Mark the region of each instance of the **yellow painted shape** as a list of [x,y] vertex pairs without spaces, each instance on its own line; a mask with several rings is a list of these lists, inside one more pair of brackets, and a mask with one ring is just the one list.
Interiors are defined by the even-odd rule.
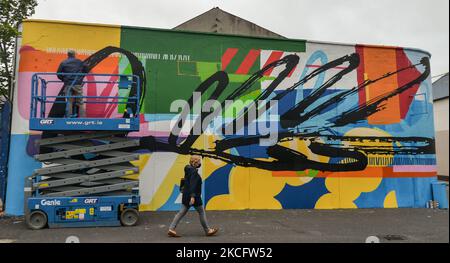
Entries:
[[165,176],[164,180],[156,191],[152,199],[148,205],[144,207],[150,210],[157,210],[166,203],[172,193],[174,186],[179,184],[180,179],[184,176],[184,168],[186,164],[188,164],[190,156],[186,155],[180,155],[176,159],[176,160],[169,171]]
[[[227,163],[221,160],[219,160],[211,158],[203,158],[202,163],[202,179],[205,180],[215,171],[220,168],[226,165],[227,165]],[[216,146],[214,141],[218,140],[223,139],[215,135],[204,135],[204,140],[205,146],[204,144],[206,150],[210,149],[214,149]],[[230,151],[229,149],[224,152],[229,153]]]
[[139,206],[139,211],[152,211],[152,206],[151,208],[150,204],[145,204],[141,203]]
[[231,170],[229,180],[229,194],[218,195],[210,199],[207,205],[207,210],[228,210],[251,209],[282,209],[280,202],[274,197],[282,191],[286,184],[294,186],[299,186],[310,181],[311,180],[306,181],[299,177],[276,177],[272,176],[272,172],[258,168],[250,167],[251,168],[237,166]]
[[384,208],[398,208],[398,204],[396,196],[396,194],[395,190],[393,190],[387,194],[384,201]]
[[[174,163],[169,171],[166,175],[163,181],[160,186],[156,191],[155,194],[149,204],[144,204],[146,205],[141,207],[146,210],[157,210],[166,203],[172,193],[174,186],[179,184],[180,179],[184,176],[184,167],[189,163],[190,155],[183,155],[179,154]],[[201,135],[195,142],[192,147],[198,149],[205,149],[205,145],[206,135]]]
[[102,26],[87,24],[74,24],[60,23],[41,21],[23,21],[23,32],[22,45],[29,45],[40,50],[45,50],[48,48],[68,48],[78,50],[91,50],[95,51],[111,45],[120,47],[120,41],[121,31],[120,27]]
[[273,197],[276,195],[282,190],[286,183],[286,179],[282,177],[273,177],[271,171],[264,170],[256,168],[250,168],[249,171],[250,182],[249,187],[250,188],[249,207],[251,209],[282,209],[282,207],[278,200]]
[[[383,130],[376,128],[355,128],[346,133],[345,136],[359,136],[363,137],[366,136],[391,137],[392,135]],[[346,146],[356,146],[354,147],[363,146],[371,146],[386,147],[389,149],[393,149],[393,144],[388,142],[381,142],[377,141],[371,142],[364,140],[360,141],[350,142],[346,142]],[[382,158],[390,161],[387,161],[385,167],[393,162],[393,154],[369,154],[367,155],[369,162],[372,159]],[[368,166],[375,167],[380,167],[380,165],[371,165],[370,162]]]
[[340,203],[339,194],[340,185],[339,184],[339,177],[333,178],[330,177],[325,180],[325,185],[328,190],[329,192],[331,192],[321,196],[317,202],[316,201],[315,208],[318,209],[329,209],[338,208],[340,207]]
[[363,192],[371,192],[377,189],[382,180],[382,177],[374,177],[370,178],[340,178],[340,208],[357,208],[354,202],[360,195]]
[[211,199],[209,201],[207,205],[207,209],[212,210],[229,210],[231,209],[236,210],[243,209],[247,209],[249,205],[250,192],[249,191],[250,184],[249,169],[244,167],[236,166],[230,171],[229,184],[229,194],[219,195],[215,196]]
[[[139,168],[139,171],[143,171],[143,170],[145,166],[149,161],[151,157],[151,155],[149,154],[140,154],[138,160],[132,161],[130,163],[135,166]],[[140,175],[140,173],[135,173],[132,171],[128,171],[126,172],[128,175],[120,177],[123,178],[134,180],[138,180]]]
[[[320,209],[351,208],[358,208],[354,202],[363,192],[371,192],[377,189],[382,180],[382,177],[364,177],[364,171],[361,171],[361,177],[328,177],[325,181],[325,185],[330,193],[321,196],[316,203],[315,208]],[[345,136],[391,136],[390,134],[380,129],[362,128],[355,128],[346,133]],[[347,142],[345,146],[360,146],[364,145],[369,146],[392,146],[392,144],[379,142],[355,141],[357,142]],[[370,155],[367,157],[373,157],[388,156],[390,155]]]
[[[252,209],[282,209],[281,204],[275,198],[284,188],[286,184],[294,186],[300,186],[309,182],[313,178],[289,177],[274,177],[270,171],[254,168],[236,166],[231,169],[229,179],[229,194],[214,196],[207,204],[207,210],[227,210]],[[161,206],[165,204],[172,193],[174,186],[178,185],[181,178],[184,174],[184,166],[188,163],[190,156],[184,155],[179,155],[166,175],[162,183],[149,203],[140,205],[140,209],[145,210],[158,210]],[[282,142],[283,146],[299,150],[313,160],[324,162],[328,161],[329,157],[319,156],[312,153],[307,147],[310,142],[302,140],[296,139],[288,142]],[[204,158],[202,162],[202,179],[205,180],[216,170],[226,165],[224,161],[208,158]],[[215,146],[215,140],[221,139],[216,136],[212,135],[201,135],[194,144],[192,148],[203,149],[213,149]],[[263,160],[270,161],[266,159]]]

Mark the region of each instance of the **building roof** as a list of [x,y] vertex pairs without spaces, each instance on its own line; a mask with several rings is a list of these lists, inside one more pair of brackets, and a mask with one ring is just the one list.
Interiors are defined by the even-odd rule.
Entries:
[[285,37],[237,16],[229,13],[217,7],[215,7],[206,12],[199,15],[173,28],[175,30],[186,30],[212,33],[233,34],[262,37],[285,38]]
[[433,98],[434,101],[446,98],[450,97],[449,96],[449,73],[446,73],[446,74],[434,82],[433,82],[432,86],[432,90]]

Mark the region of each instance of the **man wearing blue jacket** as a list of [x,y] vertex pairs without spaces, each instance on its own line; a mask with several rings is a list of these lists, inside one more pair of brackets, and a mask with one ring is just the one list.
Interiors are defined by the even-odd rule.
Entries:
[[[84,76],[57,74],[59,79],[64,82],[64,94],[67,96],[83,96],[83,82]],[[57,73],[87,73],[88,71],[87,67],[81,60],[76,58],[76,54],[74,50],[69,50],[67,54],[68,58],[60,63]],[[81,98],[70,98],[69,101],[69,117],[79,117],[84,115],[83,102]]]

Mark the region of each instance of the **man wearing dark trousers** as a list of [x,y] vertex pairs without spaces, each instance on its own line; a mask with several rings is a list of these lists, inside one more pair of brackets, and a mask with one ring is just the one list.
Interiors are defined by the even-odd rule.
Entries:
[[[84,76],[69,75],[57,74],[59,79],[64,82],[64,94],[67,96],[83,96],[83,82]],[[60,63],[57,73],[87,73],[88,71],[87,67],[81,60],[76,58],[76,54],[74,50],[69,50],[67,54],[68,58]],[[84,116],[84,104],[81,98],[69,98],[69,117],[77,117]]]

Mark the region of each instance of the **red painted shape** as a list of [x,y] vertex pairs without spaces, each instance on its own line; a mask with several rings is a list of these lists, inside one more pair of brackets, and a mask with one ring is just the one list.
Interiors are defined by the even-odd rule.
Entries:
[[[268,59],[264,65],[263,68],[272,63],[282,58],[283,52],[281,51],[272,51]],[[273,67],[264,72],[263,76],[270,76],[274,68]]]
[[[409,110],[409,108],[419,87],[419,84],[417,84],[405,91],[400,94],[400,112],[401,120],[405,118]],[[421,74],[416,68],[412,68],[404,71],[399,72],[397,75],[397,80],[399,87],[401,87],[419,77]],[[412,65],[411,61],[408,58],[404,50],[399,48],[396,52],[397,68],[400,69],[405,68]]]
[[293,73],[297,67],[297,64],[296,67],[295,65],[289,73],[287,77],[291,77]]
[[[106,116],[107,118],[111,118],[112,114],[113,115],[115,109],[116,111],[118,104],[115,103],[118,102],[118,99],[112,99],[113,104],[107,104],[109,105],[106,110]],[[117,93],[112,97],[117,97],[118,95],[118,93]]]
[[[117,108],[117,104],[109,104],[97,103],[99,104],[93,103],[91,104],[87,103],[86,110],[86,117],[107,117],[111,116],[113,108]],[[115,90],[113,90],[115,86],[112,82],[117,82],[117,76],[112,76],[107,80],[111,82],[107,84],[99,95],[98,95],[98,90],[100,87],[96,86],[101,84],[94,83],[87,83],[87,96],[114,96],[117,97],[117,95],[112,95],[113,92],[118,92]],[[99,98],[95,99],[90,97],[89,101],[96,102],[107,102],[108,100],[103,98]],[[86,76],[86,80],[91,81],[95,80],[95,76]],[[113,73],[113,74],[117,74],[118,70],[117,67]]]
[[27,51],[37,51],[34,47],[27,45],[25,45],[21,47],[19,51],[19,53]]
[[[365,71],[364,58],[364,48],[365,47],[356,45],[355,47],[356,51],[360,58],[360,63],[357,69],[357,79],[358,85],[361,85],[365,80],[364,75]],[[362,89],[358,91],[359,99],[359,104],[360,106],[365,105],[366,101],[366,98],[365,89]]]
[[221,61],[221,69],[222,71],[226,69],[228,65],[231,61],[233,57],[237,54],[238,50],[237,48],[228,48],[222,56]]
[[260,54],[260,50],[251,49],[235,73],[238,74],[247,74],[259,56]]

